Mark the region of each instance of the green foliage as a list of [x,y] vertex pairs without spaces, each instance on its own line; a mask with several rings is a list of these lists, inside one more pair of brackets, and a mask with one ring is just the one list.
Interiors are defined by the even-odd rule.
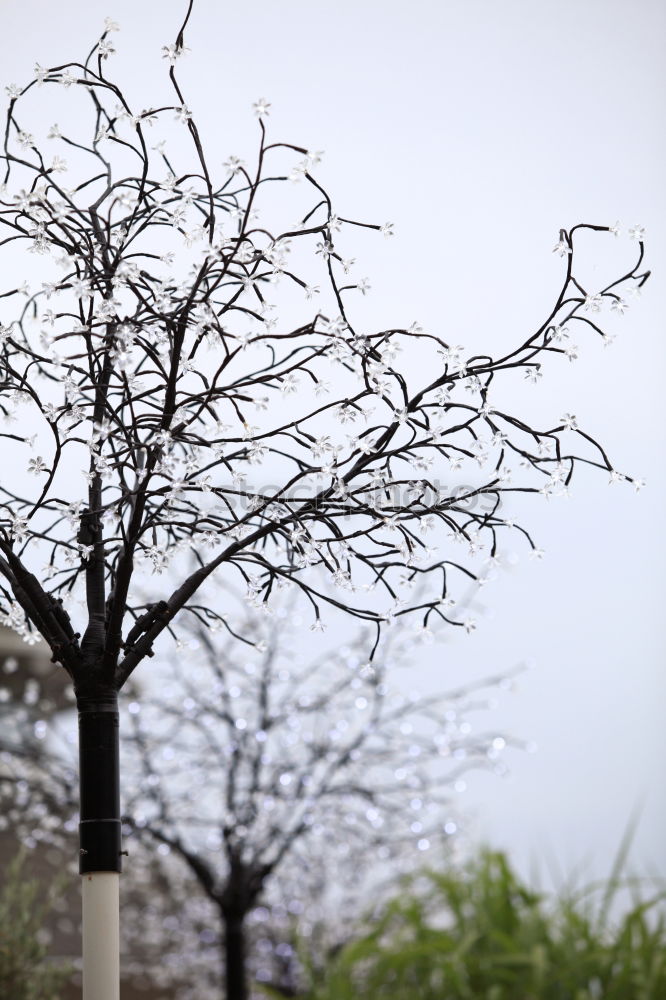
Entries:
[[39,882],[25,876],[25,856],[20,853],[7,868],[4,883],[0,889],[0,997],[15,1000],[58,1000],[60,989],[68,977],[70,970],[61,965],[57,966],[47,961],[45,945],[40,941],[40,932],[49,909],[53,890],[47,894],[46,898],[40,899]]
[[[306,962],[310,985],[306,1000],[499,1000],[663,1000],[666,996],[666,929],[663,906],[664,892],[647,899],[639,897],[635,884],[619,879],[618,867],[601,892],[595,888],[577,894],[567,893],[554,900],[530,890],[514,872],[504,854],[485,850],[461,871],[428,871],[405,885],[403,893],[384,908],[381,916],[372,920],[366,932],[349,943],[321,968]],[[620,888],[632,888],[632,907],[613,922],[608,918],[612,903]]]

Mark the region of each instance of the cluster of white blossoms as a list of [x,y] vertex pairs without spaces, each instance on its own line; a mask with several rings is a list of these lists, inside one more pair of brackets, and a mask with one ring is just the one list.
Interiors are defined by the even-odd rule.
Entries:
[[[0,535],[48,575],[54,596],[72,602],[85,575],[103,562],[108,591],[129,561],[166,578],[195,558],[201,565],[248,581],[251,601],[269,607],[272,592],[294,585],[310,605],[314,629],[322,628],[322,607],[342,605],[362,620],[384,623],[415,610],[425,638],[437,618],[471,632],[475,622],[461,617],[451,603],[455,580],[488,579],[488,562],[498,559],[506,531],[518,530],[533,548],[529,534],[507,518],[503,508],[514,492],[567,496],[576,464],[586,463],[606,471],[613,481],[639,482],[614,470],[602,449],[568,417],[552,427],[533,428],[525,414],[508,413],[496,401],[495,387],[519,376],[538,384],[547,361],[578,358],[573,330],[611,342],[598,323],[602,309],[620,317],[645,280],[641,226],[629,231],[641,250],[632,270],[603,289],[585,290],[575,277],[575,242],[581,229],[617,233],[620,228],[580,226],[561,232],[556,249],[567,263],[562,289],[541,326],[501,357],[466,357],[465,348],[415,324],[376,332],[355,328],[353,296],[369,292],[369,281],[348,277],[354,263],[343,244],[358,225],[392,236],[392,224],[369,226],[344,217],[312,174],[322,154],[267,139],[265,123],[271,104],[263,98],[254,104],[261,135],[255,167],[232,155],[219,169],[207,163],[193,116],[184,103],[136,113],[102,73],[114,24],[108,23],[97,51],[99,61],[38,71],[27,88],[9,87],[7,178],[0,191],[0,234],[15,257],[21,245],[44,261],[44,279],[36,290],[22,283],[4,293],[0,334],[0,403],[15,466],[29,473],[26,487],[6,483],[0,490]],[[32,86],[63,84],[88,90],[94,109],[91,144],[78,147],[105,168],[96,176],[65,187],[59,178],[68,166],[60,155],[48,161],[18,118],[21,98]],[[283,220],[272,193],[295,169],[302,183],[300,221]],[[193,140],[193,160],[169,123],[174,114]],[[426,578],[432,583],[426,601],[415,607],[409,589]],[[164,122],[166,137],[149,147],[143,130]],[[180,42],[162,51],[172,70],[185,49]],[[73,150],[65,128],[53,125],[48,138]],[[30,438],[14,431],[19,411]],[[79,511],[79,524],[63,515],[63,506]],[[141,169],[128,171],[130,153]],[[21,439],[31,454],[19,459]]]

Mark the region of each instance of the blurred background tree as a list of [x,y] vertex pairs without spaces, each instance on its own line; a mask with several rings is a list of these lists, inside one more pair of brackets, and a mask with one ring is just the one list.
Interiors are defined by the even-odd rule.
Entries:
[[[195,624],[155,673],[134,682],[123,718],[122,763],[127,778],[123,819],[137,885],[128,887],[123,925],[128,967],[166,986],[169,973],[181,983],[179,998],[216,994],[223,976],[227,996],[244,989],[248,976],[294,989],[300,980],[290,938],[328,920],[331,941],[362,913],[369,892],[381,899],[399,872],[412,870],[428,852],[453,838],[459,822],[451,793],[464,772],[478,766],[503,772],[502,751],[520,743],[495,729],[477,731],[470,719],[509,678],[498,676],[424,697],[409,684],[410,666],[422,640],[400,623],[388,631],[372,664],[366,659],[373,637],[363,628],[350,641],[315,654],[305,649],[292,600],[277,602],[272,616],[228,593],[215,599],[238,611],[228,622],[240,640]],[[25,695],[5,701],[6,732],[0,787],[11,826],[28,845],[65,842],[76,823],[76,730],[71,691],[63,693],[59,711],[41,692]]]

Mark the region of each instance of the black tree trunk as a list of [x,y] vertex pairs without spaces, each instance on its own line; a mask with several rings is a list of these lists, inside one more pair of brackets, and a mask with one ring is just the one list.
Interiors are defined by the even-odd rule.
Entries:
[[104,692],[98,695],[77,696],[79,717],[80,801],[80,872],[121,872],[121,832],[119,778],[119,720],[117,694],[113,692]]
[[224,938],[225,972],[226,1000],[248,1000],[249,994],[248,990],[246,960],[247,956],[245,914],[237,912],[224,912],[224,919],[225,934]]

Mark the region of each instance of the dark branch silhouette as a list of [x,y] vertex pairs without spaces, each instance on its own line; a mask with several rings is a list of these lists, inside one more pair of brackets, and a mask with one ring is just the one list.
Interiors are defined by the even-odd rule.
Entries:
[[[507,525],[499,504],[510,492],[556,493],[569,487],[576,465],[587,463],[621,479],[602,448],[568,416],[555,427],[538,428],[492,405],[494,383],[522,375],[535,380],[550,359],[574,357],[573,330],[604,337],[596,315],[604,304],[623,312],[626,292],[644,284],[642,241],[635,266],[600,291],[585,289],[575,277],[575,238],[582,230],[609,231],[608,227],[580,225],[559,234],[564,273],[561,290],[540,326],[502,357],[465,357],[462,348],[415,327],[368,333],[354,328],[349,305],[358,290],[336,245],[341,232],[360,224],[335,215],[331,199],[311,173],[317,156],[298,146],[266,140],[266,102],[257,102],[259,149],[252,169],[232,158],[218,180],[206,163],[200,135],[177,82],[174,65],[183,48],[183,30],[169,54],[177,104],[136,113],[105,73],[110,34],[106,30],[86,61],[43,70],[25,87],[11,91],[5,138],[5,174],[0,215],[7,248],[15,259],[24,248],[41,259],[46,277],[54,259],[62,271],[35,291],[17,286],[3,293],[4,308],[16,311],[2,329],[2,410],[8,417],[18,405],[29,434],[2,434],[15,474],[3,482],[0,506],[0,561],[7,618],[42,634],[81,692],[97,686],[119,689],[182,609],[223,624],[224,608],[196,608],[198,588],[216,569],[241,578],[262,602],[281,584],[293,584],[308,601],[316,626],[327,603],[379,626],[387,616],[417,611],[426,626],[435,619],[462,626],[446,607],[455,574],[475,575],[466,565],[425,542],[450,536],[495,558],[502,533],[523,528]],[[77,157],[70,188],[63,185],[64,159],[46,157],[18,118],[23,97],[38,86],[83,90],[92,102],[90,137],[51,129],[55,139]],[[275,185],[287,184],[294,155],[306,189],[314,195],[297,226],[274,220]],[[177,117],[193,143],[194,163],[145,138],[150,122]],[[143,604],[132,588],[140,566],[161,573],[169,565],[179,582],[173,589],[154,586],[155,600]],[[398,580],[404,575],[431,579],[428,596],[416,609],[400,601]],[[478,465],[475,487],[442,490],[441,476],[465,463]],[[421,373],[412,385],[396,360],[403,349]],[[290,327],[271,312],[278,292],[284,312],[302,317]],[[273,486],[259,489],[246,480],[256,467]],[[295,270],[301,264],[325,286],[321,292]],[[196,555],[197,569],[183,571],[184,553]],[[318,583],[321,568],[333,580],[333,592]],[[83,615],[73,605],[78,594],[86,601]],[[271,215],[270,230],[254,216]],[[307,304],[317,294],[320,309]]]

